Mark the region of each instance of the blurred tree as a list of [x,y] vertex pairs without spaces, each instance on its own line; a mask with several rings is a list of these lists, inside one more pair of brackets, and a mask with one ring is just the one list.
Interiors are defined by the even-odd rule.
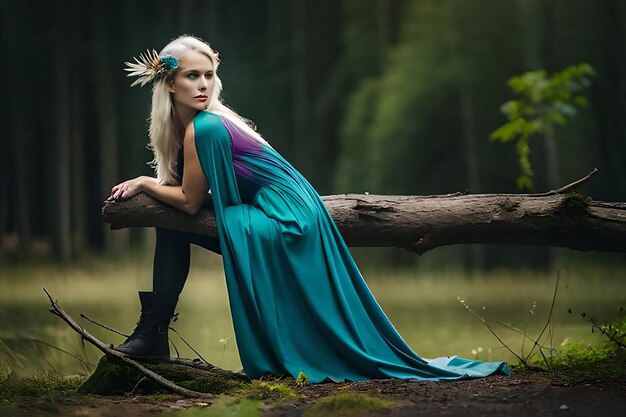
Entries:
[[53,68],[54,114],[51,136],[52,147],[50,165],[51,173],[50,177],[52,191],[54,196],[51,221],[53,233],[53,251],[55,258],[62,263],[68,263],[72,260],[71,243],[70,239],[71,235],[71,199],[70,195],[71,185],[70,141],[71,135],[71,111],[70,102],[72,86],[70,78],[71,65],[69,47],[71,36],[69,30],[71,26],[69,17],[65,10],[56,7],[53,11],[53,28],[52,32],[54,41]]
[[[578,93],[590,85],[589,77],[595,72],[589,64],[584,63],[568,67],[548,78],[545,70],[532,71],[511,78],[507,83],[515,93],[519,94],[521,98],[508,101],[500,108],[510,121],[494,131],[490,136],[490,140],[506,142],[516,140],[516,150],[519,157],[519,162],[521,173],[517,180],[517,187],[531,189],[533,185],[532,179],[534,175],[529,157],[530,152],[529,139],[533,134],[542,134],[544,139],[550,143],[549,147],[554,149],[555,131],[555,125],[565,125],[567,116],[575,116],[578,107],[583,107],[587,105],[587,99]],[[553,189],[560,184],[558,159],[555,152],[548,160],[549,184]]]
[[[354,192],[375,191],[379,184],[378,180],[382,175],[380,163],[386,155],[381,155],[376,145],[371,128],[376,125],[375,120],[381,93],[380,78],[390,66],[389,50],[398,37],[395,27],[392,36],[388,36],[389,18],[385,4],[380,2],[369,3],[358,1],[346,1],[344,14],[345,24],[342,36],[345,52],[339,68],[343,76],[349,79],[354,91],[347,94],[340,134],[340,149],[334,189],[341,192],[354,191]],[[392,17],[396,21],[398,12],[393,9]],[[390,166],[395,162],[387,159]]]
[[[73,258],[77,258],[84,254],[87,243],[88,184],[87,165],[87,159],[85,153],[84,126],[85,118],[80,117],[84,104],[84,78],[77,76],[71,84],[69,109],[70,119],[69,133],[70,145],[70,164],[69,168],[72,174],[68,185],[71,201],[70,205],[71,233],[70,239]],[[69,35],[71,39],[81,39],[86,23],[81,17],[85,11],[85,4],[79,3],[71,10],[70,17],[75,23],[69,27]],[[85,58],[85,42],[71,42],[68,46],[70,62],[75,63],[82,62]]]
[[[494,103],[499,95],[496,83],[520,63],[520,59],[509,51],[519,49],[521,42],[516,36],[493,37],[494,32],[516,33],[516,9],[497,1],[439,2],[407,2],[397,45],[386,45],[382,60],[368,59],[379,65],[379,69],[361,81],[350,96],[341,131],[342,144],[336,189],[388,193],[438,193],[467,188],[477,189],[481,170],[488,171],[489,163],[480,164],[480,155],[490,152],[479,144],[472,145],[473,139],[487,134],[486,127],[492,117],[475,111]],[[373,37],[377,32],[373,24],[369,24],[368,36]],[[463,175],[449,176],[450,172],[458,172],[461,166]],[[502,176],[490,176],[492,180]]]
[[626,24],[626,2],[619,0],[598,1],[579,14],[578,26],[585,29],[579,33],[585,34],[579,41],[591,57],[599,75],[594,83],[595,87],[591,92],[591,97],[594,122],[594,132],[598,135],[597,147],[598,155],[598,163],[602,165],[612,181],[604,181],[598,186],[601,196],[616,198],[622,202],[626,197],[626,166],[625,162],[626,148],[626,41]]
[[[99,163],[100,181],[96,189],[102,201],[109,195],[112,187],[119,182],[119,152],[117,144],[117,120],[118,116],[116,103],[119,99],[115,94],[113,79],[110,39],[107,35],[108,27],[107,11],[109,11],[102,2],[95,0],[92,4],[92,31],[94,52],[92,63],[95,88],[94,95],[97,108],[97,118],[99,149]],[[104,250],[127,251],[129,244],[129,234],[127,230],[123,233],[111,232],[103,223],[102,227]]]
[[[32,229],[31,222],[31,196],[29,192],[30,181],[29,162],[29,153],[33,139],[33,127],[29,119],[28,102],[18,100],[10,104],[8,111],[9,119],[5,125],[10,138],[3,148],[10,156],[4,163],[4,169],[11,172],[13,181],[9,185],[7,177],[3,195],[0,197],[2,217],[6,218],[9,212],[13,215],[11,221],[14,225],[17,242],[17,249],[21,255],[27,254],[31,248]],[[19,5],[9,2],[3,4],[3,35],[8,45],[7,55],[11,56],[17,61],[26,60],[26,55],[19,46],[17,22],[8,16],[21,10]],[[6,68],[8,78],[13,81],[5,83],[8,90],[9,97],[19,97],[24,89],[25,74],[30,74],[32,70],[11,65]]]

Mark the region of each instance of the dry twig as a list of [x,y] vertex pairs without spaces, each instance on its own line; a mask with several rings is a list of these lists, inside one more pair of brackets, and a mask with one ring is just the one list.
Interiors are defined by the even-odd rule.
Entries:
[[136,369],[158,385],[175,393],[188,397],[210,399],[215,397],[211,394],[198,392],[183,388],[166,379],[124,354],[115,350],[92,335],[63,310],[58,303],[44,287],[43,289],[51,303],[51,307],[49,311],[62,319],[75,331],[84,339],[92,344],[106,355],[116,359]]

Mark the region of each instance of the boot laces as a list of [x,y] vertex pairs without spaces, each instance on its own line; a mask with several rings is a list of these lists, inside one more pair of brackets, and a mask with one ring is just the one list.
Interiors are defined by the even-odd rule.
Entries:
[[149,321],[147,315],[142,313],[140,316],[139,321],[136,322],[136,326],[132,333],[130,337],[134,338],[138,336],[147,334],[149,329],[148,323]]

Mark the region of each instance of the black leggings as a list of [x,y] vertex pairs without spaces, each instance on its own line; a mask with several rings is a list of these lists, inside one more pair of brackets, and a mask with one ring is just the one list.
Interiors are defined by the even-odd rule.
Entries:
[[153,291],[159,293],[169,293],[177,296],[181,293],[186,281],[190,267],[190,243],[203,247],[221,255],[219,238],[207,236],[156,227],[156,242],[153,269]]

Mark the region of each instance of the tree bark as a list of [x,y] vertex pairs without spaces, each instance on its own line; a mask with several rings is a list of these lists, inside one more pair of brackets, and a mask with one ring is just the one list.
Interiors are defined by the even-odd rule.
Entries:
[[[470,194],[458,193],[443,195],[417,196],[356,194],[333,195],[321,197],[348,245],[356,247],[393,247],[402,248],[420,255],[432,249],[446,245],[481,243],[490,244],[517,244],[564,247],[581,251],[597,250],[626,253],[626,203],[597,201],[570,190],[590,178],[591,174],[585,178],[560,189],[541,194]],[[143,193],[128,200],[105,204],[102,210],[104,221],[110,224],[112,230],[130,227],[162,227],[216,237],[217,230],[213,211],[209,206],[193,217],[158,201]]]

